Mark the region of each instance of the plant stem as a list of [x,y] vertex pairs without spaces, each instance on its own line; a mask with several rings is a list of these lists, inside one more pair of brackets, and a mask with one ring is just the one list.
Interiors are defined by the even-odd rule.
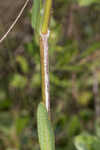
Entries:
[[41,72],[42,86],[42,100],[45,105],[48,112],[49,114],[50,112],[50,105],[49,90],[49,66],[48,51],[48,38],[47,34],[43,35],[44,34],[41,34],[40,41],[40,50],[41,64]]
[[45,0],[44,14],[43,18],[43,22],[42,26],[41,33],[46,34],[48,32],[48,28],[50,20],[51,10],[52,4],[52,0]]
[[45,105],[47,110],[49,114],[50,117],[50,101],[49,94],[50,96],[49,91],[49,65],[48,50],[48,44],[49,32],[48,28],[50,19],[51,8],[52,4],[52,0],[46,0],[45,5],[44,12],[43,21],[40,37],[40,55],[41,59],[40,57],[41,61],[41,78],[42,82],[41,80],[42,84],[42,100]]

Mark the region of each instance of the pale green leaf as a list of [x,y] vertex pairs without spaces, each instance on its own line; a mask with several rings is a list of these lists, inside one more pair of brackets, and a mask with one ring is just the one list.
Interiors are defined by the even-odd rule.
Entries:
[[33,6],[32,9],[32,18],[31,19],[32,23],[32,27],[33,27],[35,31],[39,32],[40,20],[40,18],[41,14],[40,16],[41,6],[41,0],[34,0]]
[[50,120],[48,118],[48,114],[45,107],[43,103],[40,103],[38,107],[37,116],[38,133],[39,138],[39,142],[41,150],[55,150],[55,143],[54,134],[51,124]]

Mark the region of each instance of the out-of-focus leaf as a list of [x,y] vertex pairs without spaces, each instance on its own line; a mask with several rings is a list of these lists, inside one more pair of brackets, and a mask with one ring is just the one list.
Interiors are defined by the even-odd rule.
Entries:
[[8,108],[12,105],[12,101],[9,99],[2,99],[4,100],[0,100],[0,109],[6,109]]
[[61,71],[69,71],[74,72],[72,71],[78,72],[82,70],[84,66],[80,65],[63,65],[61,69],[60,67]]
[[96,134],[100,139],[100,120],[96,120],[95,125]]
[[27,116],[23,116],[25,117],[18,117],[16,120],[16,130],[18,135],[21,133],[26,126],[29,120],[29,117]]
[[65,82],[67,81],[63,79],[62,81],[58,76],[57,76],[51,73],[50,76],[51,82],[57,86],[64,87],[71,86],[71,82],[69,81]]
[[79,118],[77,116],[73,116],[69,122],[68,125],[67,132],[69,137],[71,137],[79,132],[81,127]]
[[11,107],[11,102],[12,104],[11,99],[7,98],[6,92],[2,89],[0,91],[0,109],[7,109],[10,105]]
[[32,76],[31,83],[31,87],[37,87],[35,86],[40,87],[41,83],[40,76],[40,74],[36,73]]
[[75,141],[75,145],[77,149],[78,150],[99,150],[100,148],[100,141],[97,137],[89,135],[88,133],[83,133],[85,134],[82,134],[78,136],[76,136]]
[[6,94],[1,88],[0,93],[0,100],[2,100],[6,98]]
[[100,3],[100,1],[98,0],[78,0],[79,5],[82,6],[88,6],[95,3]]
[[[74,61],[78,53],[78,49],[77,44],[76,42],[71,43],[70,41],[66,46],[66,47],[63,48],[62,46],[63,52],[62,50],[58,52],[60,53],[57,54],[60,54],[56,56],[59,57],[56,59],[60,60],[59,59],[62,61],[58,61],[57,64],[62,66],[66,64],[66,65],[69,64],[69,63]],[[62,58],[64,59],[61,59]]]
[[100,48],[100,42],[96,42],[94,43],[89,47],[81,54],[81,58],[84,57],[88,56],[97,50],[99,50]]
[[12,124],[12,117],[10,113],[6,112],[1,112],[0,115],[0,133],[2,133],[7,136],[10,134],[12,129],[11,130]]
[[12,79],[10,83],[12,87],[19,88],[24,88],[26,86],[27,82],[27,78],[19,74],[15,74]]
[[11,132],[11,128],[9,127],[7,128],[6,126],[0,125],[0,132],[8,136],[8,134],[9,136]]
[[78,101],[81,105],[85,105],[84,106],[88,104],[92,96],[91,92],[83,91],[85,92],[80,93],[80,95],[78,99]]
[[80,113],[79,114],[81,119],[87,122],[87,121],[91,120],[91,119],[93,115],[93,111],[89,109],[87,109],[80,111]]
[[26,61],[25,57],[21,56],[17,56],[16,60],[19,64],[21,68],[24,73],[27,73],[29,69],[27,59]]

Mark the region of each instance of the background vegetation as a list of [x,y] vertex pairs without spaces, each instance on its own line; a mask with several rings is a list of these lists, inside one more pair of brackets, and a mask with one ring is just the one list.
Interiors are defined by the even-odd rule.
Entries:
[[[100,127],[99,123],[100,111],[100,44],[100,5],[93,0],[88,0],[89,4],[82,0],[75,1],[71,0],[56,0],[53,2],[52,15],[50,29],[51,33],[49,41],[50,49],[49,48],[50,74],[50,84],[51,106],[52,121],[56,137],[56,150],[76,150],[76,148],[79,150],[100,150],[100,144],[99,140],[100,134]],[[40,64],[39,48],[37,39],[34,35],[34,32],[31,26],[31,8],[32,4],[31,2],[25,13],[20,19],[18,24],[9,36],[0,46],[0,150],[38,150],[39,148],[37,133],[36,116],[37,106],[41,99],[41,87]],[[1,12],[0,13],[0,32],[2,36],[13,20],[25,1],[20,1],[19,3],[15,0],[16,9],[14,5],[12,10],[12,4],[10,0],[8,6],[6,1],[0,3]]]

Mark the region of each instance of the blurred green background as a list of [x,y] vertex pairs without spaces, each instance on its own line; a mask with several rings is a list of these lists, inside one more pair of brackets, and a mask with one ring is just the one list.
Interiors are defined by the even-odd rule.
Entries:
[[[49,53],[50,75],[50,92],[52,121],[56,138],[56,150],[100,150],[100,110],[100,8],[99,1],[93,0],[54,0],[53,2],[52,15],[50,27],[51,32],[49,42]],[[13,31],[12,31],[8,37],[0,46],[0,150],[39,150],[39,146],[37,134],[36,113],[38,104],[41,100],[41,86],[40,63],[39,44],[36,36],[34,36],[34,32],[31,26],[31,10],[32,2],[30,2],[29,6],[26,10]],[[12,6],[11,2],[9,8],[5,13],[4,11],[7,7],[7,2],[3,5],[1,5],[4,1],[0,2],[0,7],[4,7],[2,14],[10,13],[8,12]],[[10,19],[0,30],[1,34],[6,31],[7,25],[11,23],[13,19]],[[15,18],[18,13],[16,9],[14,9],[9,16],[12,17],[12,12],[16,11]],[[20,10],[22,3],[18,2],[18,10]],[[2,23],[4,18],[3,14],[0,17]]]

